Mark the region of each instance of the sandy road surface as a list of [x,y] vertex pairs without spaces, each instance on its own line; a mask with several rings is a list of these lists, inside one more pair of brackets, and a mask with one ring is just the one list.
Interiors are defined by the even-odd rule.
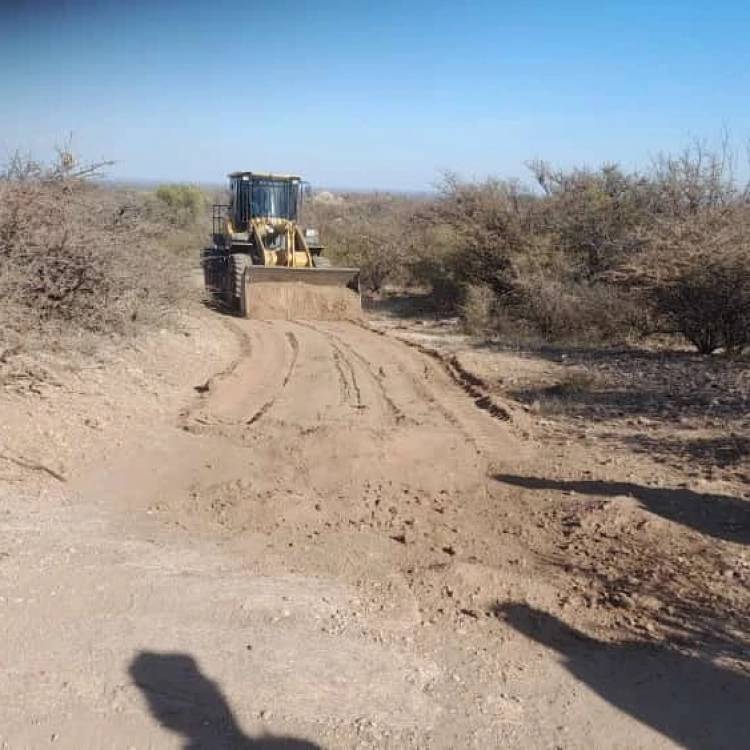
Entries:
[[[737,706],[747,687],[720,671],[703,673],[697,686],[689,659],[667,664],[639,648],[619,651],[596,641],[583,642],[571,631],[533,612],[553,607],[555,587],[538,576],[522,542],[523,511],[492,477],[495,472],[516,472],[535,455],[504,422],[477,408],[436,361],[393,339],[351,324],[224,320],[232,340],[205,381],[206,365],[181,358],[169,398],[179,407],[149,412],[111,444],[72,467],[66,485],[50,479],[34,497],[8,491],[3,497],[3,544],[0,550],[3,638],[0,648],[0,748],[135,748],[370,747],[731,747],[738,735]],[[668,693],[703,689],[723,691],[723,708],[707,724],[691,716],[688,692],[653,716],[653,706]]]

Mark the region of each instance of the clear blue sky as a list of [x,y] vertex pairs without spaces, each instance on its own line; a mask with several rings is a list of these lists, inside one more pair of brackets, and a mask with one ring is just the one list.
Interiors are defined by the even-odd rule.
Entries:
[[43,157],[71,131],[78,151],[87,157],[117,159],[114,177],[220,182],[232,168],[299,172],[318,185],[423,189],[433,184],[440,169],[452,169],[466,176],[525,176],[523,161],[540,156],[561,165],[618,161],[628,166],[644,166],[656,152],[677,149],[693,137],[717,138],[724,125],[741,141],[750,134],[750,4],[743,0],[601,0],[594,2],[571,0],[444,2],[240,0],[173,1],[117,0],[0,0],[0,156],[20,147]]

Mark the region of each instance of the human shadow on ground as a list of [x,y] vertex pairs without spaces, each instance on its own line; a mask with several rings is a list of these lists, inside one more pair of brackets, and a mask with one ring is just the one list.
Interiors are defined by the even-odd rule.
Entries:
[[750,544],[750,502],[726,495],[704,494],[681,488],[654,488],[633,483],[596,480],[561,480],[506,474],[496,474],[493,478],[499,482],[532,490],[548,490],[565,491],[602,497],[631,496],[643,504],[650,512],[716,538],[744,544]]
[[246,735],[238,725],[233,713],[218,684],[203,674],[194,658],[184,653],[161,653],[142,651],[132,661],[129,668],[130,676],[142,692],[154,717],[163,727],[184,737],[183,750],[321,750],[317,744],[296,738],[267,735],[255,738]]
[[524,604],[496,604],[494,613],[519,632],[561,655],[569,672],[610,704],[690,750],[714,750],[746,747],[750,731],[750,678],[730,669],[718,666],[703,658],[687,655],[662,647],[634,642],[608,643],[594,639],[572,628],[554,616]]

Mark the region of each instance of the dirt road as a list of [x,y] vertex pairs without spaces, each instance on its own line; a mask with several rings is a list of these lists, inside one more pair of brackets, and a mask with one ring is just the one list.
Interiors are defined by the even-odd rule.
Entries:
[[[748,696],[747,681],[727,669],[632,644],[611,645],[576,632],[574,611],[564,624],[555,585],[525,545],[524,510],[517,495],[492,477],[523,472],[541,449],[470,398],[440,362],[392,338],[352,324],[242,321],[203,311],[195,318],[191,345],[160,342],[161,352],[141,379],[153,387],[148,397],[113,399],[108,417],[88,414],[96,399],[80,407],[80,425],[97,420],[97,433],[58,421],[71,402],[54,395],[45,415],[65,449],[65,483],[37,471],[34,486],[24,473],[3,489],[0,563],[3,639],[0,648],[0,748],[135,748],[367,747],[420,748],[739,747],[739,707]],[[693,711],[698,704],[712,712],[710,722]],[[15,428],[21,434],[22,409],[15,404]],[[3,439],[11,444],[10,416]],[[166,373],[154,386],[154,371]]]

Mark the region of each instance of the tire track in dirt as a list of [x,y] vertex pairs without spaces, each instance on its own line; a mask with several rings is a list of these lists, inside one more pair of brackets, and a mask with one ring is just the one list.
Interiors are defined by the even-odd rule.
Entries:
[[[398,371],[410,384],[417,396],[436,412],[453,428],[459,432],[478,449],[476,438],[450,409],[446,407],[424,382],[430,379],[430,375],[435,366],[431,358],[424,360],[420,358],[418,364],[423,365],[423,378],[401,359],[392,357],[390,361],[394,364]],[[399,345],[405,343],[398,339],[393,339],[361,324],[355,324],[355,331],[379,335],[378,341],[388,342],[392,349],[400,354],[405,354],[409,352],[408,347]],[[410,362],[416,358],[409,357]],[[330,334],[337,338],[336,334]]]
[[[356,408],[364,408],[361,391],[352,363],[340,347],[335,344],[330,338],[308,325],[299,321],[290,321],[291,323],[305,329],[303,335],[307,336],[307,330],[314,330],[320,338],[331,349],[331,358],[338,380],[342,404],[347,404]],[[355,400],[354,404],[350,403]]]
[[255,424],[270,410],[280,395],[288,385],[294,372],[297,362],[299,354],[299,343],[297,338],[291,331],[286,331],[285,336],[292,353],[291,359],[287,370],[282,380],[280,389],[275,393],[273,397],[264,403],[245,424],[248,426]]
[[[457,429],[468,438],[473,440],[473,438],[463,427],[455,415],[448,409],[444,406],[415,374],[407,369],[403,362],[396,362],[397,369],[410,381],[417,392],[425,401],[435,408],[448,423]],[[427,374],[428,367],[425,364],[425,374]]]
[[333,362],[338,376],[342,399],[342,403],[348,403],[351,398],[351,390],[342,365],[342,359],[340,351],[334,347],[333,352]]
[[[394,421],[399,424],[405,421],[407,417],[387,392],[372,363],[341,337],[328,330],[322,329],[307,322],[295,321],[296,324],[316,332],[324,338],[334,350],[338,350],[342,357],[342,360],[346,362],[354,383],[356,383],[353,367],[349,358],[344,355],[344,349],[361,364],[376,387],[376,389]],[[360,399],[358,409],[364,406]],[[355,388],[359,395],[359,386],[355,384]]]
[[[365,408],[362,399],[361,391],[351,362],[345,355],[341,349],[331,341],[327,339],[332,347],[334,364],[337,370],[344,391],[345,399],[348,403],[351,399],[351,391],[353,388],[356,401],[354,408],[360,409]],[[344,365],[349,374],[348,380],[344,371]],[[349,383],[349,378],[351,381],[351,389]]]
[[477,408],[486,412],[495,419],[508,422],[513,422],[513,415],[509,407],[499,402],[489,391],[486,383],[465,368],[456,355],[447,356],[437,350],[409,340],[396,336],[389,337],[388,333],[361,322],[352,321],[361,329],[394,340],[425,355],[441,366],[451,379],[457,385],[469,395]]
[[375,339],[383,342],[383,355],[389,356],[401,373],[410,378],[413,386],[424,400],[430,403],[454,427],[471,440],[477,450],[488,455],[497,454],[498,422],[508,425],[515,435],[524,439],[527,435],[524,429],[523,415],[512,409],[510,405],[493,393],[489,385],[463,366],[458,357],[419,342],[406,339],[360,321],[351,321],[353,329],[361,332],[363,341]]
[[196,413],[205,402],[211,391],[215,389],[217,385],[233,376],[242,362],[253,356],[253,347],[250,334],[234,322],[222,318],[221,322],[234,336],[238,342],[239,348],[239,355],[230,361],[228,365],[213,374],[202,384],[194,386],[198,396],[194,403],[181,411],[178,416],[178,427],[186,431],[192,431],[191,421],[195,420],[205,425],[207,421],[196,417]]

